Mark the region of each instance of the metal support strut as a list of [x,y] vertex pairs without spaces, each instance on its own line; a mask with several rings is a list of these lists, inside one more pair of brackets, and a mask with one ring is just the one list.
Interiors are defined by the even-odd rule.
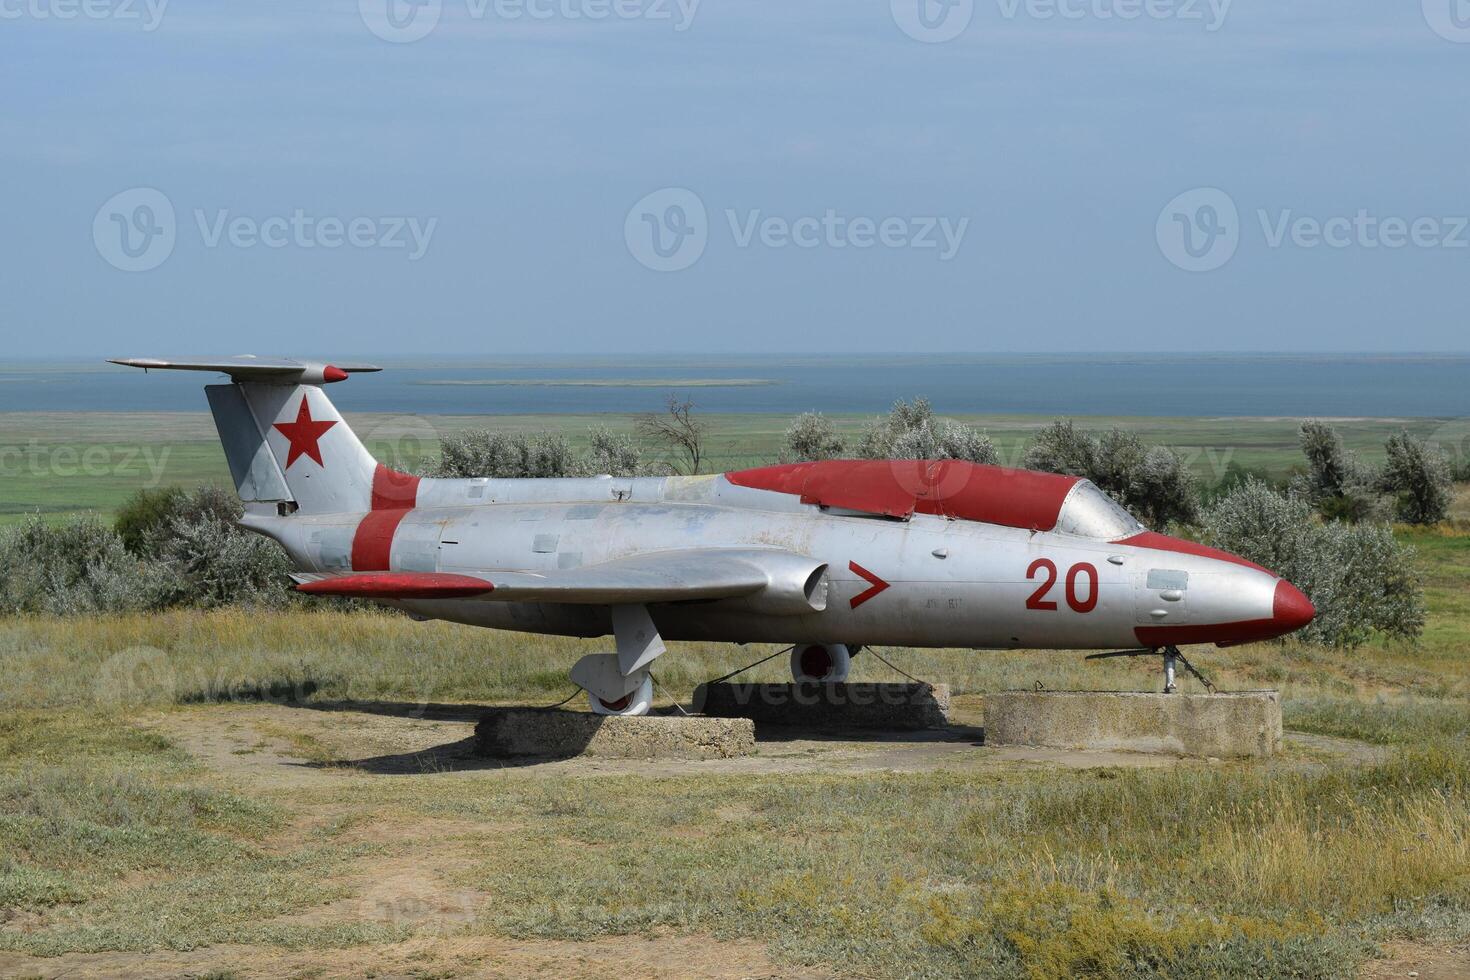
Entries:
[[1086,660],[1098,660],[1122,657],[1162,656],[1164,671],[1164,694],[1174,693],[1178,690],[1176,673],[1178,665],[1182,665],[1188,673],[1197,678],[1209,693],[1214,694],[1219,692],[1211,681],[1190,662],[1176,646],[1169,646],[1161,648],[1148,648],[1090,655]]

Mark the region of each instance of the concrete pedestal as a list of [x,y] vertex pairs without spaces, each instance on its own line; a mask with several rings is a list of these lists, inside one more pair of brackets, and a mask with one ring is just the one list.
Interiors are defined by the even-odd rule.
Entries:
[[825,730],[912,731],[947,726],[951,694],[947,685],[850,683],[826,684],[809,682],[788,684],[708,684],[696,688],[694,705],[701,714],[716,718],[749,718],[757,724]]
[[671,716],[619,717],[569,711],[522,709],[497,709],[485,713],[476,727],[477,753],[494,758],[534,757],[563,759],[568,757],[718,759],[750,755],[755,750],[754,725],[750,720]]
[[1018,745],[1087,750],[1129,751],[1215,758],[1268,757],[1279,751],[1282,735],[1282,718],[1279,692],[1270,691],[1221,694],[1169,694],[1113,692],[1041,692],[1000,692],[985,696],[985,741],[987,745]]

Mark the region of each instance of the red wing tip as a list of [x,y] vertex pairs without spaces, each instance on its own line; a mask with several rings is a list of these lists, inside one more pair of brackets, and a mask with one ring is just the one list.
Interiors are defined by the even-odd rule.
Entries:
[[1275,592],[1273,603],[1273,621],[1286,633],[1293,632],[1306,626],[1312,622],[1316,613],[1315,607],[1306,595],[1288,581],[1283,579],[1278,582]]
[[494,583],[470,576],[430,573],[387,573],[381,574],[344,576],[305,583],[298,586],[298,591],[312,595],[367,599],[438,599],[471,598],[488,594],[494,591]]
[[335,383],[348,380],[349,375],[346,371],[331,365],[324,367],[323,376],[325,383]]

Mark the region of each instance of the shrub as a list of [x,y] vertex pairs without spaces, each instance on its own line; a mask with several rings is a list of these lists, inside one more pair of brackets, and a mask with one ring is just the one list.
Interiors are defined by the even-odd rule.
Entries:
[[1071,420],[1059,420],[1038,433],[1024,457],[1023,465],[1029,469],[1084,477],[1091,480],[1147,525],[1161,528],[1172,522],[1188,523],[1198,518],[1198,482],[1180,454],[1166,447],[1146,445],[1135,433],[1115,427],[1099,437],[1077,429]]
[[799,416],[787,430],[785,436],[785,458],[798,462],[815,461],[837,458],[843,454],[845,447],[830,419],[819,413],[806,413]]
[[1281,489],[1285,486],[1274,480],[1266,469],[1259,467],[1246,467],[1232,459],[1225,467],[1219,480],[1214,485],[1202,490],[1201,497],[1207,503],[1214,502],[1228,495],[1253,480],[1263,483],[1275,489]]
[[1448,516],[1452,493],[1452,478],[1449,464],[1442,452],[1432,449],[1402,430],[1389,438],[1386,444],[1387,461],[1379,476],[1379,489],[1395,498],[1395,515],[1399,521],[1416,525],[1427,525],[1441,522]]
[[857,456],[867,459],[953,459],[994,466],[1000,462],[999,454],[986,434],[969,426],[936,417],[927,399],[919,398],[910,403],[897,401],[887,417],[876,419],[869,423],[857,448]]
[[1418,637],[1423,631],[1425,612],[1422,592],[1414,565],[1415,551],[1396,542],[1389,527],[1377,524],[1320,523],[1304,496],[1282,494],[1253,479],[1206,510],[1202,522],[1207,542],[1273,570],[1303,590],[1318,609],[1315,621],[1293,637],[1324,645],[1352,647],[1367,641],[1375,633],[1404,638]]
[[114,528],[129,551],[138,556],[154,557],[173,535],[173,528],[176,523],[193,524],[212,520],[232,527],[243,514],[243,507],[234,492],[213,486],[203,486],[190,491],[175,487],[139,491],[125,503],[114,520]]
[[129,553],[118,533],[91,516],[52,526],[34,517],[0,534],[0,614],[45,613],[64,615],[97,612],[122,612],[144,610],[160,606],[172,586],[168,572]]
[[171,588],[165,599],[171,604],[211,608],[236,604],[255,606],[281,606],[292,597],[289,575],[293,567],[287,554],[273,541],[239,529],[232,521],[227,522],[210,514],[194,520],[174,519],[167,536],[158,542],[154,556],[170,572]]
[[564,437],[550,433],[529,436],[518,434],[513,436],[485,429],[472,429],[448,436],[441,443],[440,458],[430,475],[442,478],[506,478],[561,477],[577,475],[582,469]]
[[122,505],[114,519],[114,527],[126,548],[134,554],[143,554],[147,548],[149,539],[168,524],[180,507],[186,491],[177,487],[139,490]]
[[638,475],[642,470],[642,457],[641,450],[630,436],[617,434],[604,427],[590,429],[590,443],[588,456],[581,468],[590,475],[609,475],[619,477],[630,477]]
[[1300,446],[1307,460],[1308,471],[1293,482],[1294,489],[1308,499],[1326,519],[1357,523],[1382,517],[1374,472],[1345,448],[1339,433],[1321,420],[1306,420],[1300,426]]

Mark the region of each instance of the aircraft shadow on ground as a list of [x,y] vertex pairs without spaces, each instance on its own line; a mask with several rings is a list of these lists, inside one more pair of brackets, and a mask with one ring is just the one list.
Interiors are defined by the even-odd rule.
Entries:
[[[483,754],[476,735],[414,751],[336,762],[301,762],[307,768],[350,769],[382,775],[416,775],[445,772],[527,768],[581,757],[595,730],[590,728],[585,742],[560,745],[558,752],[534,756],[494,757]],[[822,729],[815,727],[758,723],[755,729],[756,745],[785,746],[800,742],[840,743],[888,746],[955,743],[984,744],[984,728],[955,724],[942,728],[901,731],[882,731],[850,728]],[[523,709],[471,704],[415,703],[387,701],[313,701],[281,701],[285,707],[316,711],[371,714],[417,720],[477,723],[486,715],[498,711]],[[665,709],[658,714],[675,716],[679,712]]]

